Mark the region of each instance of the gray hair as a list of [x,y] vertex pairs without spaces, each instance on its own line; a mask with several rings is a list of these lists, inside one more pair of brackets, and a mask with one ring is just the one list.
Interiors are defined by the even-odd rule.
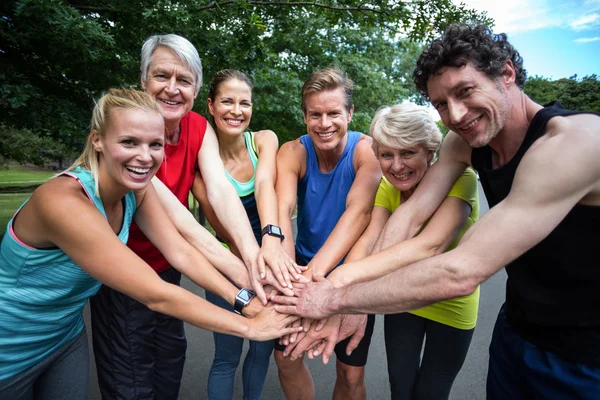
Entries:
[[201,59],[198,52],[191,42],[181,36],[173,34],[155,35],[148,38],[143,44],[141,54],[141,63],[140,67],[141,73],[141,79],[147,83],[147,73],[150,65],[151,57],[155,50],[159,47],[166,47],[175,53],[190,69],[194,73],[196,80],[196,93],[198,93],[202,84],[202,66]]
[[388,107],[383,107],[378,110],[374,117],[370,126],[370,134],[373,139],[373,149],[377,156],[379,144],[395,149],[423,146],[428,151],[437,151],[441,145],[442,135],[436,123],[426,108],[412,103],[403,103]]

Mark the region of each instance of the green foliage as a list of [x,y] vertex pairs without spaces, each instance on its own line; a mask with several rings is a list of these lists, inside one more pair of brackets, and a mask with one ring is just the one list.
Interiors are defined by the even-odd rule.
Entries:
[[15,161],[22,164],[33,164],[39,166],[53,161],[58,163],[59,169],[63,169],[63,161],[66,159],[74,158],[76,150],[71,146],[64,142],[59,138],[37,134],[26,128],[16,129],[0,123],[0,168],[7,166],[9,161]]
[[443,120],[437,120],[436,123],[439,129],[442,134],[444,138],[445,137],[449,131],[449,128],[446,127],[442,121]]
[[523,91],[535,101],[540,104],[546,104],[553,100],[559,100],[566,108],[575,110],[590,111],[600,113],[600,81],[597,75],[595,74],[578,79],[576,74],[569,78],[563,78],[555,81],[539,76],[530,77],[527,81]]
[[[110,87],[130,87],[139,85],[139,56],[142,43],[151,34],[177,33],[189,39],[197,48],[202,58],[206,79],[222,68],[236,68],[247,72],[255,83],[255,111],[252,127],[256,129],[271,129],[278,133],[282,142],[299,136],[304,130],[300,108],[300,89],[303,82],[314,69],[337,64],[356,82],[355,99],[356,112],[351,128],[366,132],[371,117],[379,106],[415,97],[410,75],[422,41],[438,34],[451,22],[493,22],[486,16],[453,4],[450,0],[424,0],[404,1],[374,0],[370,2],[325,0],[313,2],[292,1],[230,0],[213,1],[203,0],[6,0],[0,7],[0,123],[64,146],[50,152],[55,156],[75,151],[82,147],[94,98]],[[206,115],[206,89],[202,89],[196,101],[196,111]],[[3,157],[25,159],[23,155],[4,150]]]

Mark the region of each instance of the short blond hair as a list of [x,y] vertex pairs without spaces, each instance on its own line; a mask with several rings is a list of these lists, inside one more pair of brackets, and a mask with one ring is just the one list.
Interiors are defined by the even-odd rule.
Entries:
[[354,88],[353,81],[347,77],[343,71],[337,67],[329,67],[313,72],[303,86],[302,91],[302,100],[301,105],[303,113],[306,114],[306,105],[305,100],[308,94],[317,93],[329,90],[334,90],[341,87],[344,91],[345,107],[349,113],[353,104],[352,100],[353,88]]
[[96,103],[93,112],[90,124],[90,132],[87,136],[83,152],[67,170],[68,171],[73,170],[80,166],[90,171],[94,177],[95,183],[95,195],[99,197],[98,182],[100,154],[94,149],[93,142],[94,132],[100,139],[104,139],[108,127],[112,119],[111,111],[115,109],[139,109],[147,111],[155,111],[162,116],[161,108],[151,96],[144,92],[132,89],[109,89]]
[[370,134],[373,139],[373,150],[377,156],[379,144],[395,149],[406,148],[421,146],[428,151],[436,152],[440,147],[442,139],[442,135],[435,121],[426,108],[412,103],[402,103],[390,107],[388,106],[380,108],[375,115],[370,126]]

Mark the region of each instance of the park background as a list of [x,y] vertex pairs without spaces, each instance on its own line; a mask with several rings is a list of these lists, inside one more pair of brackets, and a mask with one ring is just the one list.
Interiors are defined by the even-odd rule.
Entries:
[[[379,107],[404,101],[428,104],[415,90],[410,74],[425,42],[440,34],[451,22],[485,23],[509,34],[509,39],[522,54],[529,76],[524,91],[541,105],[557,98],[568,108],[600,112],[600,11],[600,0],[508,0],[500,3],[472,0],[460,3],[449,0],[379,1],[300,1],[226,0],[217,1],[125,0],[4,0],[0,5],[0,238],[14,212],[38,185],[69,165],[82,148],[95,98],[110,87],[139,87],[139,61],[141,45],[152,34],[178,33],[192,41],[202,57],[205,85],[197,96],[194,110],[206,116],[206,84],[217,70],[234,67],[247,73],[254,82],[254,113],[250,129],[273,129],[282,143],[305,133],[300,106],[300,86],[313,70],[332,65],[340,66],[355,81],[355,113],[350,129],[367,132],[372,116]],[[483,286],[478,327],[466,363],[451,394],[453,399],[483,399],[483,390],[487,361],[487,346],[493,322],[503,296],[504,275],[502,271]],[[210,333],[188,325],[190,347],[181,398],[204,398],[206,375],[212,352]],[[370,398],[386,398],[387,388],[381,330],[376,330],[367,375]],[[333,367],[312,363],[320,398],[329,398]],[[272,365],[264,398],[279,399],[281,394]],[[89,398],[98,398],[93,372]],[[202,292],[185,282],[187,288]]]

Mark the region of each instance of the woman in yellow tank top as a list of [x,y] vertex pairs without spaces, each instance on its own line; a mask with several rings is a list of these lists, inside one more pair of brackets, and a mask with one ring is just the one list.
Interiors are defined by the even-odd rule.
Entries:
[[[477,220],[479,212],[476,174],[469,168],[457,180],[443,203],[415,237],[404,242],[394,248],[394,257],[390,257],[390,262],[366,267],[354,262],[371,254],[380,233],[394,210],[410,197],[434,160],[441,143],[442,135],[426,108],[407,103],[380,109],[375,116],[370,127],[370,133],[373,138],[373,149],[379,161],[384,176],[378,189],[370,224],[347,257],[348,263],[337,269],[329,278],[338,284],[347,285],[358,282],[377,278],[417,261],[454,248],[468,228]],[[477,317],[479,294],[479,289],[470,295],[441,302],[407,313],[385,315],[385,340],[392,399],[447,399],[455,378],[462,366],[470,344]]]

